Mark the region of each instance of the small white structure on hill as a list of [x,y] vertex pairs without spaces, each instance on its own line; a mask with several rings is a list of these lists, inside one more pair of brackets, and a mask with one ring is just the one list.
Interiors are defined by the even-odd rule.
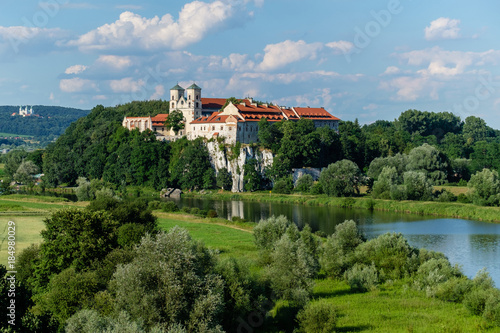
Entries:
[[19,115],[24,117],[33,115],[33,110],[32,105],[29,110],[27,105],[23,110],[23,108],[21,105],[19,108]]

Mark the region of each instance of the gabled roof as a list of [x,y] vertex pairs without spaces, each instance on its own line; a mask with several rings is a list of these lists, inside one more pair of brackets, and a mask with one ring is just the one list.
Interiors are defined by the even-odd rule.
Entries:
[[201,101],[202,99],[202,105],[203,109],[209,109],[220,110],[224,105],[226,101],[226,99],[222,98],[203,98],[202,96]]
[[239,104],[235,105],[242,117],[247,121],[258,121],[262,118],[265,118],[269,121],[281,121],[285,118],[279,107],[262,104],[251,103],[251,100],[245,99]]
[[220,115],[220,113],[216,112],[214,112],[211,116],[198,118],[192,121],[191,124],[195,124],[214,123],[226,123],[226,120],[232,115]]
[[168,117],[168,114],[159,114],[151,118],[153,126],[163,126]]
[[294,108],[293,108],[300,118],[305,118],[315,120],[340,120],[339,118],[335,117],[323,108],[296,107]]

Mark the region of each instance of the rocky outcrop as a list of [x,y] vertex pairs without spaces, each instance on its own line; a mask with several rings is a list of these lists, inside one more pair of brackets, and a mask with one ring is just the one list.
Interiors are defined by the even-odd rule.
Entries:
[[233,146],[227,146],[221,145],[217,141],[206,142],[210,157],[210,162],[214,168],[217,175],[220,169],[226,168],[233,178],[232,192],[242,192],[244,189],[244,165],[251,159],[257,159],[257,166],[260,172],[264,172],[264,169],[271,166],[273,162],[273,156],[272,152],[266,150],[256,149],[248,145],[242,145],[239,151],[235,151],[237,148]]
[[160,196],[162,198],[181,198],[182,192],[183,191],[179,189],[170,188],[166,189],[162,189]]

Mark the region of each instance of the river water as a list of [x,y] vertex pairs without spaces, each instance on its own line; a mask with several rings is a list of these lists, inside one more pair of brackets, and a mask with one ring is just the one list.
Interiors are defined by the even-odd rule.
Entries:
[[486,268],[495,282],[496,286],[500,288],[500,224],[487,223],[476,221],[446,218],[439,218],[415,215],[351,209],[273,203],[265,203],[238,201],[230,201],[185,198],[175,201],[179,206],[197,207],[204,210],[212,209],[216,210],[219,216],[229,219],[234,215],[255,222],[273,215],[284,215],[300,227],[309,224],[313,230],[320,230],[328,234],[333,233],[337,224],[349,219],[354,220],[365,237],[369,239],[388,232],[401,232],[412,246],[441,252],[445,254],[452,264],[459,264],[466,275],[472,279],[480,269]]

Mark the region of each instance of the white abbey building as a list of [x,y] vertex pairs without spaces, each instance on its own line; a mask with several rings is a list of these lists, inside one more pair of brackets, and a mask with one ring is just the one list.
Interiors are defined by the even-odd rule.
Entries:
[[224,139],[226,143],[233,144],[237,142],[246,143],[256,142],[258,138],[258,123],[261,118],[265,118],[270,122],[276,122],[284,120],[297,120],[304,118],[313,120],[316,127],[327,126],[338,131],[339,118],[333,116],[323,108],[297,107],[283,107],[272,105],[255,103],[250,97],[240,100],[238,104],[229,103],[225,108],[226,98],[201,98],[201,88],[194,84],[185,89],[177,84],[170,91],[170,110],[179,110],[184,114],[185,128],[176,135],[172,130],[166,130],[164,124],[169,114],[160,114],[154,117],[125,117],[122,125],[130,130],[137,129],[141,131],[148,129],[156,133],[159,140],[174,140],[185,135],[189,139],[203,137],[208,139],[220,137]]
[[19,108],[19,115],[24,117],[33,115],[33,110],[32,105],[29,110],[27,105],[23,110],[23,108],[21,105]]

